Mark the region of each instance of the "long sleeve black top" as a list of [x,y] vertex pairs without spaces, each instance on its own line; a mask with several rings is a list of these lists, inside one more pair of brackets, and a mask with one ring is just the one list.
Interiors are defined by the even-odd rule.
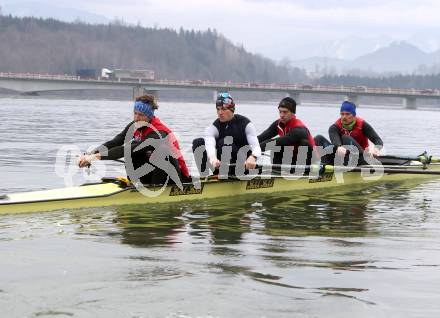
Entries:
[[[100,153],[101,157],[101,160],[113,160],[118,159],[124,157],[124,145],[125,139],[129,129],[133,124],[135,122],[131,122],[118,134],[112,139],[106,142],[100,146],[95,149],[92,153]],[[159,134],[154,131],[146,137],[151,138],[157,139],[166,137],[166,132],[159,132]],[[132,140],[130,137],[129,142],[131,147],[131,151],[134,152],[134,149],[142,142]],[[146,147],[138,151],[143,151],[154,150],[152,149],[147,149],[150,147]]]
[[[372,126],[365,121],[364,122],[362,130],[363,133],[374,145],[379,146],[383,146],[383,141],[372,127]],[[330,126],[329,131],[329,135],[331,143],[335,146],[338,147],[342,145],[341,133],[338,127],[334,124]]]
[[258,139],[262,148],[264,148],[267,143],[275,139],[275,145],[278,146],[291,146],[295,145],[300,144],[304,141],[308,141],[308,132],[306,128],[302,127],[297,127],[290,130],[284,136],[274,139],[271,139],[278,135],[278,120],[276,120],[263,132],[258,136]]

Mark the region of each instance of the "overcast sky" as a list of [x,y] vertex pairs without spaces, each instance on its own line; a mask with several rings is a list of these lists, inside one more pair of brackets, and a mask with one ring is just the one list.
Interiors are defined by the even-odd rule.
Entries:
[[[48,3],[55,6],[71,7],[104,16],[111,20],[115,17],[123,18],[126,22],[135,23],[139,22],[145,26],[153,26],[204,30],[214,28],[234,42],[242,44],[250,51],[278,59],[284,56],[301,58],[318,52],[319,48],[335,41],[355,37],[375,40],[411,40],[427,52],[440,48],[440,0],[372,0],[368,1],[332,0],[226,0],[220,1],[206,0],[77,0],[73,2],[69,0],[37,0],[32,2]],[[14,3],[31,1],[14,0]],[[13,1],[0,1],[0,4]],[[331,51],[324,54],[332,55]]]

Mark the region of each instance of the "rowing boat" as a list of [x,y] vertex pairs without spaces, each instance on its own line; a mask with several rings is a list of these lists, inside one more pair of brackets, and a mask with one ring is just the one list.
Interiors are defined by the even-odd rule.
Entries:
[[319,175],[281,176],[270,175],[265,176],[261,175],[250,180],[229,179],[223,180],[212,178],[203,181],[197,186],[191,183],[185,183],[181,189],[176,185],[168,185],[161,190],[161,186],[151,186],[146,188],[150,191],[157,191],[154,196],[146,196],[128,181],[121,178],[103,179],[102,182],[73,187],[11,194],[0,196],[0,214],[8,214],[82,208],[101,207],[118,205],[167,203],[228,197],[249,194],[261,194],[283,192],[312,191],[319,189],[331,188],[343,186],[366,185],[379,182],[396,181],[415,181],[420,182],[435,178],[440,178],[440,164],[424,164],[420,162],[411,161],[404,166],[390,167],[385,168],[383,176],[379,179],[375,178],[366,178],[364,174],[365,170],[370,171],[372,167],[361,167],[351,171],[341,172],[344,182],[340,182],[339,176],[333,167],[326,166]]

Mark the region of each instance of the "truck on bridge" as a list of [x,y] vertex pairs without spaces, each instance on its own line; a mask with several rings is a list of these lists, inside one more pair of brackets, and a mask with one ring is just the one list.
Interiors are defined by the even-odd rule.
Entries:
[[119,69],[112,69],[102,68],[100,73],[95,69],[80,69],[76,71],[76,75],[81,79],[105,79],[117,81],[140,81],[138,82],[147,81],[151,81],[155,79],[155,74],[153,70],[141,70]]
[[134,81],[132,80],[140,81],[150,81],[155,79],[155,74],[153,70],[138,70],[122,69],[118,69],[110,70],[104,68],[101,73],[101,77],[119,81]]

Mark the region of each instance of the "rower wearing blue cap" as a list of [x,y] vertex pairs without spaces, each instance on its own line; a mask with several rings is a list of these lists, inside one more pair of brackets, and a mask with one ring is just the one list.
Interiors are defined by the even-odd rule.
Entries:
[[367,153],[370,155],[375,157],[380,156],[380,150],[383,146],[383,142],[372,126],[356,114],[356,105],[350,101],[345,101],[341,104],[340,111],[340,117],[334,124],[330,126],[329,131],[330,143],[326,138],[321,135],[315,136],[315,143],[319,146],[326,147],[330,145],[333,145],[337,154],[344,157],[348,152],[346,145],[355,146],[359,149],[360,153]]

